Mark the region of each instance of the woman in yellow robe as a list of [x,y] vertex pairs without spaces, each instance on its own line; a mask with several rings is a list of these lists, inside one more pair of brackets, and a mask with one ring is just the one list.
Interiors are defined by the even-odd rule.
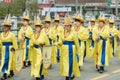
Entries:
[[88,38],[89,37],[88,30],[82,26],[81,21],[82,23],[82,20],[80,16],[81,15],[78,15],[74,18],[75,22],[75,26],[71,29],[76,32],[78,39],[79,43],[78,43],[80,47],[81,52],[80,53],[79,52],[77,56],[79,63],[79,67],[82,66],[83,66],[84,56],[85,47],[85,43],[84,40],[85,42]]
[[11,25],[10,21],[6,20],[5,19],[4,26],[4,31],[1,33],[0,38],[1,49],[2,53],[1,51],[2,59],[1,58],[2,63],[1,61],[0,71],[4,73],[1,79],[2,80],[6,80],[6,79],[14,76],[14,53],[10,50],[14,50],[18,48],[16,39],[15,35],[11,32],[10,31]]
[[112,45],[113,52],[112,52],[114,56],[114,54],[117,48],[117,39],[118,31],[114,25],[114,20],[110,19],[112,20],[109,20],[109,25],[108,29],[110,34],[109,35],[111,36],[110,41],[111,47]]
[[59,40],[58,45],[61,45],[61,50],[60,65],[60,73],[62,76],[66,76],[66,80],[73,80],[74,76],[78,76],[76,77],[80,76],[79,66],[77,60],[76,55],[78,52],[79,48],[78,39],[76,34],[71,28],[72,25],[71,24],[70,18],[65,18],[65,28],[63,36],[61,36],[61,38]]
[[[64,32],[63,26],[60,25],[60,21],[58,13],[57,15],[56,13],[55,18],[54,22],[55,22],[53,29],[54,29],[56,34],[56,39],[58,40],[56,40],[58,43],[59,37],[61,37],[63,32]],[[52,58],[52,62],[56,63],[56,56],[57,58],[57,62],[61,61],[60,60],[60,46],[55,47],[57,48],[57,54],[56,54],[53,56],[51,56],[55,58]],[[54,60],[53,61],[53,59],[54,59]]]
[[43,58],[41,48],[40,50],[39,46],[44,45],[49,45],[49,41],[45,33],[41,32],[42,26],[43,26],[40,21],[41,20],[36,20],[35,25],[35,32],[31,39],[30,43],[30,47],[32,52],[31,57],[32,55],[32,62],[31,71],[31,75],[32,77],[36,77],[36,80],[44,79],[44,75],[46,74],[47,76],[48,73],[47,68],[46,70],[43,66],[43,61],[42,63]]
[[[52,48],[51,55],[51,61],[52,63],[56,63],[57,62],[56,59],[56,54],[57,50],[56,46],[52,46],[55,42],[56,42],[56,36],[55,31],[51,26],[51,21],[50,14],[48,13],[45,19],[45,25],[43,26],[46,26],[42,29],[42,33],[43,31],[47,36],[49,40],[50,46],[51,44]],[[51,69],[52,64],[50,67]]]
[[104,69],[104,66],[108,66],[109,64],[109,60],[111,55],[110,51],[111,47],[110,49],[110,44],[108,38],[109,40],[109,31],[107,27],[106,26],[107,22],[104,17],[100,17],[98,20],[98,28],[97,26],[93,32],[93,39],[95,42],[95,55],[94,53],[95,61],[96,69],[101,73],[103,73]]
[[86,57],[89,58],[93,57],[94,49],[94,40],[92,38],[94,28],[96,28],[95,22],[96,22],[95,18],[92,18],[90,21],[91,25],[89,26],[88,27],[89,34],[89,38],[86,43],[86,48],[87,46],[86,50],[87,48],[86,52],[86,54],[87,52]]
[[30,60],[31,62],[30,57],[31,57],[30,54],[29,48],[26,47],[30,44],[30,40],[33,34],[33,32],[32,28],[28,25],[29,21],[30,20],[28,16],[26,16],[23,18],[23,22],[24,22],[22,27],[21,28],[18,33],[18,39],[20,44],[20,48],[24,48],[24,53],[22,54],[24,54],[23,58],[24,56],[23,60],[23,64],[24,64],[23,68],[24,68],[31,65]]

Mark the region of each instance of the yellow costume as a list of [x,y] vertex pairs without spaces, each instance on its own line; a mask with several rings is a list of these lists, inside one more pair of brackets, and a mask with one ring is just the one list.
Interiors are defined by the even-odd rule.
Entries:
[[70,76],[71,78],[72,74],[71,76],[72,72],[75,76],[80,76],[79,68],[76,56],[77,53],[79,48],[77,35],[76,35],[74,31],[71,31],[67,37],[65,38],[64,39],[65,33],[63,37],[62,35],[62,39],[60,39],[60,42],[62,43],[58,43],[62,45],[61,50],[60,65],[60,74],[63,76]]
[[9,30],[9,32],[5,34],[3,31],[0,36],[1,42],[1,49],[2,53],[1,51],[2,55],[2,60],[1,58],[2,62],[1,64],[0,71],[2,71],[4,73],[8,73],[9,75],[10,71],[10,70],[14,70],[14,53],[11,52],[11,48],[17,49],[18,47],[15,35],[11,32]]
[[[82,66],[83,65],[84,53],[85,49],[86,41],[88,38],[89,37],[88,30],[82,26],[82,23],[81,26],[77,27],[75,26],[71,29],[76,32],[78,38],[79,44],[78,42],[80,49],[80,53],[78,53],[77,57],[79,62],[79,66]],[[76,17],[72,19],[76,20],[80,20],[78,21],[83,22],[84,21],[82,17],[80,15],[76,15]]]
[[49,41],[45,33],[40,32],[40,34],[34,34],[30,42],[30,46],[33,48],[31,48],[32,54],[31,53],[32,59],[32,63],[31,72],[31,76],[36,77],[40,77],[41,75],[45,75],[46,74],[47,76],[48,73],[47,68],[46,70],[43,66],[42,60],[43,58],[42,57],[42,53],[40,48],[39,47],[40,44],[49,45]]
[[[60,35],[61,37],[64,32],[64,30],[62,26],[57,26],[59,27],[54,26],[53,29],[55,30],[56,36],[56,42],[57,40],[58,42]],[[53,57],[55,58],[52,58],[52,62],[55,63],[56,63],[56,57],[60,57],[60,46],[56,47],[57,49],[57,54],[56,54],[51,57]]]
[[[29,61],[27,60],[31,61],[30,57],[31,59],[29,48],[26,47],[30,44],[30,40],[33,34],[33,31],[31,27],[29,26],[25,27],[23,25],[18,33],[18,39],[20,43],[20,48],[25,48],[24,50],[24,54],[23,58],[24,56],[23,61]],[[26,38],[23,38],[23,34],[25,37]]]
[[96,28],[95,24],[94,26],[89,26],[88,28],[89,34],[89,38],[86,43],[87,45],[86,44],[87,49],[86,47],[87,50],[86,51],[87,55],[86,56],[87,58],[91,58],[93,56],[94,50],[94,40],[92,38],[93,33],[94,29],[95,28]]
[[[99,29],[97,26],[93,32],[93,40],[95,41],[95,45],[94,48],[95,46],[95,51],[94,55],[95,59],[95,64],[99,66],[105,66],[103,65],[108,66],[109,64],[109,60],[112,56],[110,52],[111,52],[111,49],[109,41],[109,31],[107,27],[106,26],[101,29],[103,30],[99,30]],[[99,41],[96,41],[96,38],[99,38]]]
[[[72,30],[69,32],[64,32],[63,36],[60,37],[58,44],[61,45],[61,50],[60,65],[60,73],[62,76],[66,76],[71,77],[72,75],[72,74],[76,76],[80,76],[79,66],[77,60],[76,55],[78,52],[79,48],[78,39],[76,33]],[[65,18],[65,25],[70,25],[70,19],[69,18]]]
[[115,26],[112,28],[108,27],[109,33],[110,37],[111,35],[110,43],[112,47],[113,51],[114,54],[117,48],[117,39],[118,31]]
[[73,29],[76,33],[78,38],[79,43],[78,43],[80,47],[80,53],[78,53],[80,61],[79,59],[79,66],[82,66],[83,64],[84,53],[85,47],[84,40],[85,42],[88,38],[89,37],[88,30],[82,26],[80,26],[80,27],[77,32],[76,28],[77,29],[76,27],[73,27]]
[[[42,32],[46,34],[49,40],[49,44],[52,45],[56,42],[56,35],[55,30],[51,27],[49,26],[48,28],[44,27],[42,30]],[[56,46],[52,46],[51,57],[51,62],[53,63],[57,63],[56,56],[57,50]],[[48,13],[45,19],[45,22],[51,22],[50,14]]]

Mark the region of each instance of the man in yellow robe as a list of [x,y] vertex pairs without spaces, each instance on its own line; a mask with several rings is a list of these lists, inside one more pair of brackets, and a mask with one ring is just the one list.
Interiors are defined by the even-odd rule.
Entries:
[[[30,47],[32,52],[31,57],[32,55],[32,61],[31,72],[31,76],[36,78],[36,80],[40,80],[44,79],[44,75],[47,75],[48,73],[47,68],[46,70],[43,66],[43,57],[42,53],[43,55],[42,50],[42,46],[47,45],[48,47],[49,43],[49,40],[46,35],[46,34],[41,31],[42,29],[43,23],[42,25],[40,19],[37,19],[35,22],[35,32],[31,39],[30,43]],[[41,50],[40,48],[41,45]]]
[[[53,46],[53,45],[56,41],[56,35],[55,30],[51,27],[51,23],[50,12],[48,12],[45,19],[45,24],[43,30],[42,28],[42,32],[44,32],[47,36],[49,40],[50,45],[52,46],[51,57],[51,63],[57,63],[56,62],[56,58],[55,53],[56,55],[57,50],[56,46]],[[53,64],[51,64],[50,69],[52,65]],[[52,62],[52,61],[53,61],[54,62]]]
[[[56,35],[56,39],[58,40],[56,40],[58,43],[59,37],[61,37],[64,31],[63,26],[60,25],[60,21],[59,16],[56,12],[54,21],[54,25],[53,30],[54,28]],[[60,59],[60,46],[58,46],[57,49],[57,55],[55,55],[51,56],[55,58],[52,59],[56,59],[57,56],[57,60],[59,63]],[[56,60],[52,60],[52,62],[56,63]]]
[[87,48],[86,53],[87,53],[86,57],[89,58],[93,57],[94,49],[94,42],[92,38],[93,32],[93,31],[96,27],[95,23],[96,21],[94,17],[92,17],[90,21],[90,26],[88,26],[89,35],[89,39],[87,41],[87,45],[86,43],[87,47],[86,50]]
[[101,73],[103,73],[104,69],[104,67],[109,65],[109,61],[110,57],[111,56],[109,52],[110,52],[109,48],[110,50],[110,44],[108,40],[110,38],[109,35],[109,31],[107,27],[106,28],[107,22],[106,20],[101,14],[98,20],[97,19],[98,24],[98,28],[97,26],[93,32],[93,39],[95,42],[95,54],[94,52],[95,61],[96,69]]
[[79,54],[78,52],[77,59],[78,57],[79,67],[83,65],[84,55],[85,48],[85,44],[84,40],[85,42],[88,38],[89,37],[88,30],[82,26],[81,22],[83,21],[80,15],[79,14],[74,17],[76,18],[72,18],[75,20],[75,26],[73,27],[73,31],[75,31],[77,35],[79,43],[78,43],[81,51]]
[[2,63],[1,61],[0,71],[4,73],[1,79],[2,80],[7,80],[5,79],[10,78],[14,76],[14,52],[13,54],[12,50],[15,51],[15,49],[19,48],[18,47],[15,35],[11,32],[10,31],[11,26],[12,26],[10,21],[7,19],[6,19],[4,23],[4,31],[1,33],[0,38],[0,42],[1,46],[0,44],[1,49],[2,53],[1,51],[2,55],[2,60],[1,58]]
[[113,56],[116,51],[117,47],[117,39],[118,31],[115,26],[114,20],[112,18],[111,20],[110,18],[109,23],[108,29],[110,34],[109,34],[111,38],[110,39],[110,43],[112,47],[112,48],[113,52],[112,50]]
[[30,66],[32,64],[30,63],[31,59],[30,60],[31,56],[30,57],[31,54],[28,47],[26,47],[30,44],[30,40],[33,34],[33,29],[32,29],[30,25],[29,27],[29,22],[30,20],[28,15],[26,15],[26,17],[25,15],[23,19],[22,17],[23,23],[23,25],[20,29],[18,33],[18,39],[20,44],[20,48],[24,48],[24,53],[22,54],[24,54],[23,58],[24,56],[23,61],[24,61],[23,64],[23,68]]
[[70,28],[72,28],[71,22],[69,17],[67,17],[65,18],[65,22],[64,26],[65,24],[63,36],[61,36],[59,40],[58,45],[61,45],[61,50],[60,65],[60,73],[61,75],[66,77],[66,80],[72,80],[74,79],[74,75],[75,76],[79,77],[80,75],[79,67],[76,56],[77,54],[78,52],[79,54],[79,49],[78,38],[75,32],[76,31],[74,31]]

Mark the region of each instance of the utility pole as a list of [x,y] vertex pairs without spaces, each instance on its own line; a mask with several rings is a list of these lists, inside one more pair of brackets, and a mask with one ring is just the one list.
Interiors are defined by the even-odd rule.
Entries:
[[76,0],[76,13],[78,9],[78,0]]
[[116,17],[118,14],[118,4],[119,0],[116,0],[115,4],[116,2]]

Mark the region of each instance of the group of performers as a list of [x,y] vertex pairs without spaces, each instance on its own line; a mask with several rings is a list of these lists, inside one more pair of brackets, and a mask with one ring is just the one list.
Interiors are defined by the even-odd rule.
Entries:
[[[23,68],[25,68],[29,66],[31,66],[31,76],[36,78],[36,80],[40,80],[44,79],[44,75],[48,75],[48,69],[44,68],[43,59],[42,47],[46,45],[46,46],[50,46],[52,47],[51,56],[51,66],[52,68],[52,64],[56,64],[60,61],[60,75],[65,76],[65,80],[72,80],[76,77],[80,77],[80,69],[84,62],[84,57],[89,58],[94,58],[95,65],[97,70],[100,74],[104,72],[104,67],[109,65],[110,58],[112,58],[113,57],[115,53],[117,48],[119,47],[117,41],[117,37],[120,38],[120,31],[116,29],[114,19],[112,18],[108,19],[110,20],[105,19],[103,15],[100,15],[98,19],[95,19],[93,16],[90,21],[90,26],[86,27],[84,27],[84,20],[82,16],[78,12],[71,21],[71,19],[69,15],[67,15],[64,19],[64,23],[62,26],[61,24],[59,16],[57,13],[55,14],[54,25],[55,26],[51,27],[52,21],[50,17],[50,16],[49,12],[46,16],[44,25],[42,24],[40,19],[38,15],[34,23],[34,27],[33,27],[29,25],[30,19],[28,15],[25,15],[23,19],[22,17],[23,24],[18,33],[18,42],[14,34],[10,31],[11,27],[12,27],[11,22],[7,17],[4,22],[4,27],[3,31],[0,35],[0,46],[2,53],[1,51],[2,56],[0,69],[3,74],[1,80],[5,80],[14,76],[14,51],[19,48],[23,48],[24,49],[23,54],[24,54],[23,59]],[[73,25],[72,20],[75,21]],[[18,43],[19,41],[19,47],[18,45],[17,41]],[[34,32],[33,29],[34,28]]]

